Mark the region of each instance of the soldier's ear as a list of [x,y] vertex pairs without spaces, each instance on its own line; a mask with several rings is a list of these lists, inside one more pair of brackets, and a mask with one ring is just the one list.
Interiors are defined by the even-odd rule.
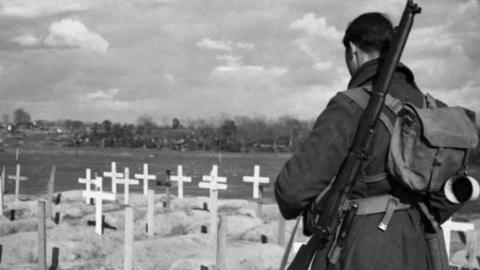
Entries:
[[353,55],[357,54],[358,50],[359,50],[358,46],[351,42],[348,42],[349,49],[352,54]]

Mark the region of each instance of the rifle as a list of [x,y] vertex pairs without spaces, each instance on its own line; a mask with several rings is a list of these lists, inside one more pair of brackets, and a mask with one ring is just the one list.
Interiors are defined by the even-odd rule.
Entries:
[[395,29],[391,45],[381,67],[378,79],[373,83],[372,93],[367,106],[360,118],[351,149],[330,189],[322,200],[321,207],[316,200],[314,207],[316,211],[313,221],[315,230],[307,243],[300,248],[287,270],[307,270],[316,252],[324,248],[330,241],[331,236],[337,232],[337,228],[340,228],[337,241],[338,250],[333,250],[333,255],[338,258],[356,212],[356,205],[346,208],[345,205],[349,194],[356,178],[365,161],[368,160],[374,138],[375,128],[385,101],[393,75],[398,64],[412,26],[415,14],[420,13],[422,9],[412,0],[408,0],[399,24]]

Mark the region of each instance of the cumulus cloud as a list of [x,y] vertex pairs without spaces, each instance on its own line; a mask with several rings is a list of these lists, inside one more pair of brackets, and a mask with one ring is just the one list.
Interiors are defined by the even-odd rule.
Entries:
[[38,38],[30,34],[24,34],[26,35],[22,35],[11,40],[12,41],[21,45],[22,46],[27,47],[36,46],[40,44],[41,42],[42,41]]
[[63,20],[52,23],[49,28],[49,35],[45,38],[44,43],[46,46],[55,47],[76,47],[88,50],[102,52],[106,52],[110,44],[102,37],[98,34],[90,31],[82,22],[70,19],[65,19]]
[[303,17],[294,21],[289,25],[289,29],[295,30],[299,30],[304,31],[307,35],[312,36],[316,36],[325,38],[331,40],[337,41],[341,39],[342,33],[337,30],[334,26],[329,26],[325,17],[321,17],[317,18],[315,14],[311,13],[303,14]]
[[0,15],[19,17],[31,18],[54,15],[66,12],[79,11],[86,10],[91,7],[93,2],[89,0],[84,0],[80,1],[74,0],[2,0],[0,7]]
[[[339,79],[338,75],[343,73],[336,70],[339,66],[343,66],[343,51],[341,43],[342,33],[338,31],[336,27],[328,23],[327,18],[316,15],[312,13],[307,13],[292,21],[288,26],[288,30],[300,33],[298,37],[291,42],[298,50],[306,54],[311,62],[306,62],[303,67],[303,74],[293,73],[301,80],[311,81],[309,74],[313,74],[316,79],[311,82],[319,83],[318,79],[323,83],[330,84],[335,80]],[[297,82],[301,84],[303,82]]]
[[207,38],[205,38],[198,42],[197,41],[197,46],[201,48],[214,50],[225,51],[231,51],[235,49],[235,48],[242,49],[253,49],[254,45],[250,43],[236,42],[235,42],[228,40],[225,41],[221,40],[214,40]]

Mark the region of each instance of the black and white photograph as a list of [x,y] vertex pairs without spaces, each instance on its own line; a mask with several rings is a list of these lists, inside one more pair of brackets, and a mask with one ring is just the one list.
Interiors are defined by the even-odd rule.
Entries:
[[480,269],[480,0],[471,0],[99,0],[0,0],[0,270],[377,270],[427,270]]

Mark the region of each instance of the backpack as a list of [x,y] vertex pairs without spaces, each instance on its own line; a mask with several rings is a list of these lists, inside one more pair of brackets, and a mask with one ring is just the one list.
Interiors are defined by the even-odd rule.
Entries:
[[[394,122],[382,110],[379,120],[385,125],[391,136],[390,145],[388,153],[387,168],[388,173],[392,175],[394,179],[411,190],[424,194],[440,191],[444,187],[447,180],[458,176],[469,178],[467,174],[467,167],[469,151],[477,146],[479,140],[475,124],[475,113],[462,107],[438,107],[435,99],[428,94],[424,95],[424,106],[419,108],[410,103],[403,103],[399,100],[387,94],[385,98],[385,106],[396,115]],[[348,89],[342,92],[362,108],[366,108],[370,96],[371,86]]]

